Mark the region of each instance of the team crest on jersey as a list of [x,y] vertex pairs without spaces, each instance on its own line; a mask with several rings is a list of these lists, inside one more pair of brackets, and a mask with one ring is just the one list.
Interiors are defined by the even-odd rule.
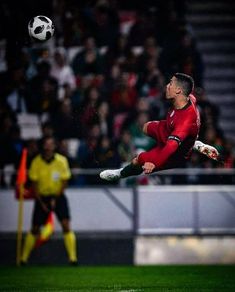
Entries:
[[176,112],[173,110],[170,115],[171,118],[174,114]]

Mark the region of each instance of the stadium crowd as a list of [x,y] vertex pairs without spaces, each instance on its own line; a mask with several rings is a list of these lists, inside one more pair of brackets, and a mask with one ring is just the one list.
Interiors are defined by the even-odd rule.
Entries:
[[[56,32],[52,40],[42,44],[36,44],[27,40],[27,34],[23,28],[18,28],[18,38],[25,41],[14,43],[10,25],[7,31],[0,31],[1,43],[5,43],[5,54],[1,55],[2,63],[0,77],[0,167],[2,171],[8,164],[17,168],[22,149],[25,145],[28,149],[29,163],[40,149],[42,137],[53,135],[58,140],[58,151],[68,157],[71,168],[117,168],[124,164],[137,153],[150,148],[154,141],[143,134],[141,130],[144,123],[149,120],[159,120],[165,116],[168,106],[164,98],[165,85],[173,73],[182,72],[193,76],[195,83],[194,93],[197,98],[202,120],[202,125],[199,139],[216,147],[225,159],[224,168],[233,168],[235,164],[231,143],[224,136],[219,126],[219,109],[207,97],[203,87],[203,79],[204,65],[194,37],[184,17],[184,1],[147,1],[146,6],[140,1],[125,3],[117,3],[117,1],[80,1],[82,2],[57,0],[58,1],[40,1],[42,11],[55,22]],[[39,120],[41,133],[40,137],[23,138],[19,117],[23,113],[36,115]],[[194,152],[189,164],[181,167],[193,167],[214,168],[222,166]],[[95,176],[83,176],[73,176],[71,184],[79,185],[103,183]],[[30,17],[38,14],[35,6],[31,12],[25,13],[19,9],[18,16],[25,28]],[[2,21],[8,23],[8,18],[7,3],[6,7],[1,5]],[[6,184],[4,172],[1,172],[0,183],[3,188]],[[75,150],[71,151],[71,145],[75,145]]]

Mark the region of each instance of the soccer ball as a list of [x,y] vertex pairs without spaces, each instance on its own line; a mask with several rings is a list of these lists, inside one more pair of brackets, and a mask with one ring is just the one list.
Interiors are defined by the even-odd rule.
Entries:
[[40,16],[36,16],[31,19],[28,24],[28,28],[29,36],[34,40],[43,42],[48,40],[53,36],[54,32],[54,25],[50,18],[49,18],[45,16],[39,15]]

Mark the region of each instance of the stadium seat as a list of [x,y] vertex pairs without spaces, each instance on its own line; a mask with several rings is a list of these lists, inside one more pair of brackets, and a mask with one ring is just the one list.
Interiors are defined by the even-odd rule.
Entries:
[[17,115],[17,119],[21,132],[21,138],[25,140],[33,138],[36,139],[40,139],[42,135],[41,129],[41,125],[39,119],[39,117],[35,114],[21,113]]
[[67,139],[68,145],[68,153],[70,157],[75,158],[77,154],[78,147],[80,143],[79,139],[73,138],[75,139]]

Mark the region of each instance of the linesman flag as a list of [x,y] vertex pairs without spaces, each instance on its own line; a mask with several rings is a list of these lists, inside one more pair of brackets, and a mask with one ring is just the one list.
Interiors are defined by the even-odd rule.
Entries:
[[53,233],[54,231],[54,215],[52,211],[49,214],[46,222],[41,229],[40,234],[35,244],[35,248],[39,247],[46,242],[47,242]]

